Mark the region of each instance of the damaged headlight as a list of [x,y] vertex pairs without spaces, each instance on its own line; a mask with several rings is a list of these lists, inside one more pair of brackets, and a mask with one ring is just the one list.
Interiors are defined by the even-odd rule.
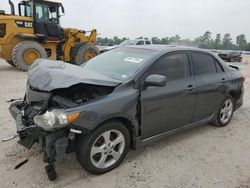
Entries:
[[80,112],[69,113],[61,109],[53,109],[52,111],[48,111],[45,113],[41,115],[38,115],[34,117],[34,123],[45,130],[48,131],[48,130],[62,128],[66,126],[70,123],[77,119],[80,114]]

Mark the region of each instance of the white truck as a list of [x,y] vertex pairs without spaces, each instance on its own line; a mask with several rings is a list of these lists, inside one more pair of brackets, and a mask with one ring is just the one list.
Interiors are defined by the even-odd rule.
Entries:
[[101,50],[100,49],[100,53],[102,53],[108,51],[112,49],[114,49],[118,47],[124,46],[137,45],[152,45],[152,43],[150,39],[141,37],[139,38],[133,39],[129,39],[124,41],[118,45],[112,46],[107,47]]

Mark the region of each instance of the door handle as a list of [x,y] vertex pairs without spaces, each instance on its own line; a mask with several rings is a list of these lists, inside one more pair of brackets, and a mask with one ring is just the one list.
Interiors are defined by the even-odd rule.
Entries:
[[222,83],[224,83],[228,80],[224,78],[223,78],[221,79]]
[[187,85],[189,86],[185,89],[188,91],[192,91],[194,89],[193,85]]

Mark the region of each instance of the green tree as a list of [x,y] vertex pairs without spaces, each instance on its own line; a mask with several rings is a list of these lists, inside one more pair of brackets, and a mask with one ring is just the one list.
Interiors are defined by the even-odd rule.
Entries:
[[211,36],[212,33],[210,31],[206,31],[204,35],[203,34],[203,39],[205,47],[205,48],[209,48],[207,49],[211,48],[211,39],[212,41]]
[[167,37],[161,39],[161,44],[163,44],[168,45],[169,43],[169,38]]
[[250,43],[248,43],[245,50],[248,51],[250,51]]
[[245,35],[243,34],[239,35],[236,37],[236,43],[238,46],[240,50],[245,50],[247,45],[247,41]]
[[231,35],[228,33],[227,32],[224,36],[222,43],[222,48],[228,50],[233,48],[233,45]]
[[211,33],[210,31],[206,31],[203,36],[201,36],[195,39],[195,43],[197,44],[199,48],[205,48],[207,49],[211,48],[212,45],[212,41],[213,42],[211,37]]
[[181,39],[182,38],[178,35],[176,35],[174,36],[175,42],[179,42]]
[[213,48],[216,49],[220,49],[222,45],[222,43],[221,34],[217,34],[216,37],[215,41],[214,42]]
[[161,44],[161,39],[160,39],[156,37],[152,37],[151,39],[153,44]]
[[176,35],[171,37],[170,37],[168,41],[168,44],[173,44],[178,43],[181,39],[182,38],[178,35]]
[[116,36],[114,36],[113,41],[115,45],[121,44],[120,43],[121,40]]

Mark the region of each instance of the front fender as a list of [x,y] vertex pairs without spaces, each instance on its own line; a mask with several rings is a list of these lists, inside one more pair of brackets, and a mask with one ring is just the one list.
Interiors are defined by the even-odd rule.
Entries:
[[138,129],[138,115],[137,108],[139,97],[139,91],[135,89],[130,89],[130,88],[126,91],[121,91],[114,93],[113,93],[102,99],[94,102],[89,103],[73,109],[69,109],[69,111],[80,111],[81,113],[78,119],[73,122],[74,126],[75,127],[79,126],[79,128],[90,130],[90,131],[94,129],[103,122],[110,119],[115,118],[124,118],[130,121],[135,128],[136,132]]

